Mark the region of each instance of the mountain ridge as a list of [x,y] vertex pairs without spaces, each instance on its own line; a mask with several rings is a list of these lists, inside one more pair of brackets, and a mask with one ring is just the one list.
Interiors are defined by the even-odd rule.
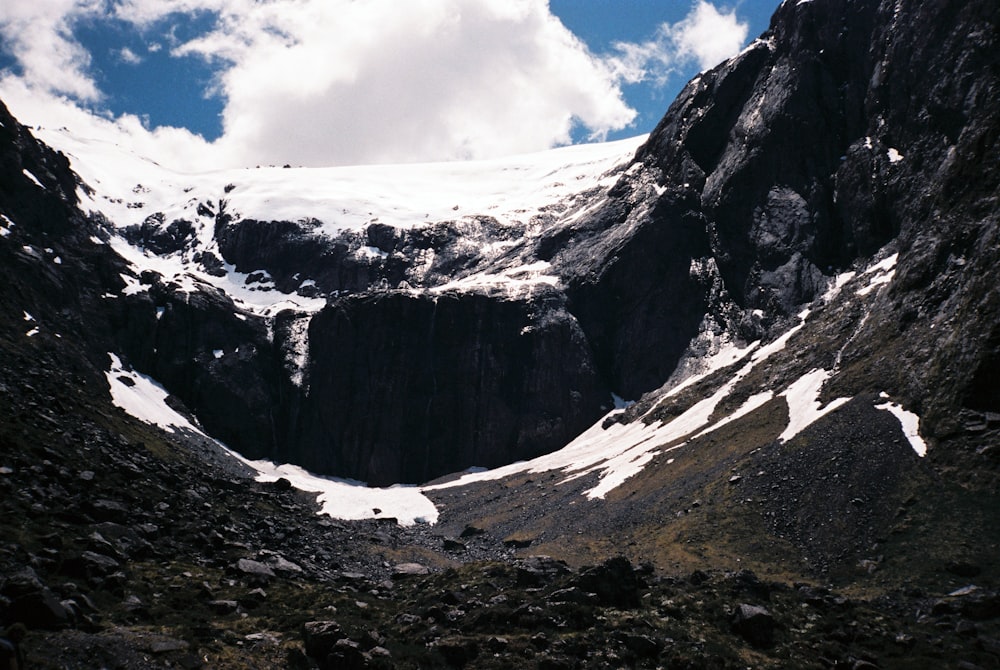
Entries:
[[[106,655],[111,625],[127,651],[146,648],[140,634],[158,621],[170,640],[161,663],[201,664],[185,652],[194,648],[221,667],[246,665],[246,631],[279,630],[265,647],[271,667],[510,664],[513,655],[549,667],[746,667],[879,667],[996,665],[998,629],[996,502],[1000,473],[998,218],[1000,120],[990,102],[999,89],[997,12],[989,3],[812,1],[782,3],[768,32],[740,55],[690,83],[646,142],[623,164],[604,153],[596,173],[578,172],[591,184],[579,193],[565,186],[521,221],[475,211],[407,227],[371,220],[339,237],[323,234],[323,220],[269,221],[238,217],[239,182],[218,183],[222,193],[150,212],[157,183],[109,195],[73,174],[68,157],[39,143],[3,109],[0,114],[1,383],[9,401],[0,411],[0,480],[4,501],[0,619],[29,622],[33,653],[54,660],[45,639],[69,644],[65,658]],[[262,457],[383,484],[407,481],[437,515],[400,527],[387,496],[352,522],[315,516],[337,502],[295,491],[301,480],[275,466],[258,482]],[[143,219],[125,226],[79,208],[104,196]],[[153,401],[169,420],[145,414],[121,399]],[[317,274],[295,276],[299,258]]]

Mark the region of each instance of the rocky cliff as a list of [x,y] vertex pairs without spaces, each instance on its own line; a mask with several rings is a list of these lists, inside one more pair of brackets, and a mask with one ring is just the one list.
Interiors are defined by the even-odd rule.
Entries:
[[[936,2],[902,5],[829,0],[781,4],[769,30],[737,57],[699,76],[686,87],[649,138],[629,160],[595,163],[587,189],[568,191],[544,204],[497,211],[495,204],[421,216],[414,200],[385,208],[413,211],[390,220],[317,201],[315,218],[263,219],[246,199],[262,187],[240,175],[216,190],[168,189],[155,172],[123,193],[91,191],[84,209],[97,209],[131,246],[128,288],[107,305],[117,348],[131,365],[161,382],[211,433],[249,456],[297,462],[323,472],[384,484],[423,481],[472,466],[491,467],[555,451],[607,413],[614,395],[628,400],[677,383],[697,368],[700,358],[726,345],[772,340],[796,323],[795,315],[827,290],[836,275],[863,267],[883,249],[898,252],[897,279],[839,353],[841,372],[832,383],[851,393],[888,392],[922,415],[926,434],[955,430],[959,409],[1000,410],[988,380],[998,364],[990,275],[994,224],[988,204],[997,182],[990,156],[998,132],[988,98],[996,89],[995,12],[983,5]],[[76,196],[65,163],[53,172],[68,207]],[[269,296],[262,311],[240,297]],[[936,346],[943,323],[948,323],[948,347]],[[308,174],[285,169],[288,180],[310,180]],[[28,188],[11,190],[11,198],[28,198]],[[86,176],[87,155],[74,158]]]
[[[763,35],[738,56],[692,81],[642,146],[572,158],[535,157],[515,167],[542,185],[517,202],[473,200],[454,194],[389,203],[337,196],[332,185],[363,189],[357,175],[276,170],[207,176],[199,184],[173,183],[149,162],[128,162],[127,181],[113,182],[69,134],[42,132],[64,151],[49,149],[0,107],[0,527],[0,624],[25,623],[30,660],[52,666],[261,667],[790,667],[992,667],[1000,649],[998,486],[1000,479],[1000,329],[998,169],[999,13],[993,2],[786,0]],[[422,482],[475,465],[494,469],[445,478],[415,490],[439,515],[435,525],[396,526],[389,508],[363,510],[364,522],[330,521],[286,479],[264,485],[208,436],[244,452],[378,483]],[[304,217],[258,207],[286,175],[317,213]],[[400,190],[439,182],[396,172],[372,174]]]

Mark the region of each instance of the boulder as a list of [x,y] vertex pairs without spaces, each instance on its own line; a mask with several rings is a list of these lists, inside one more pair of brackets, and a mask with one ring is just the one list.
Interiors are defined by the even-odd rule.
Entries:
[[622,608],[633,608],[639,605],[643,582],[629,561],[625,557],[619,556],[608,560],[600,565],[584,569],[572,584],[586,592],[595,594],[600,604]]
[[768,610],[762,607],[750,604],[739,604],[731,617],[731,624],[733,631],[753,646],[763,648],[770,646],[774,642],[775,620]]

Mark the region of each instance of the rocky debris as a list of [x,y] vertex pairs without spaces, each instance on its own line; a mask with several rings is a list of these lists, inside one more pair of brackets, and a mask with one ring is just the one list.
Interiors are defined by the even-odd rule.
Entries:
[[775,627],[776,626],[773,616],[763,607],[744,603],[737,606],[732,616],[731,620],[733,631],[755,647],[768,647],[773,643]]
[[598,566],[583,570],[573,584],[585,592],[594,594],[601,605],[628,608],[638,606],[642,581],[629,561],[621,556],[609,559]]
[[427,575],[431,572],[427,566],[417,563],[410,562],[398,564],[393,567],[392,576],[396,578],[403,578]]
[[0,585],[0,596],[4,597],[8,622],[20,623],[32,628],[59,628],[69,623],[70,613],[49,588],[45,586],[31,567],[25,566],[18,571],[8,575]]
[[[996,523],[997,337],[996,114],[988,102],[996,84],[995,10],[986,2],[783,2],[770,34],[743,54],[691,84],[606,202],[572,225],[553,228],[511,254],[539,253],[562,276],[566,289],[507,301],[416,298],[405,289],[354,296],[329,307],[322,318],[350,333],[345,314],[356,308],[359,320],[410,308],[428,343],[452,344],[437,331],[460,321],[481,320],[452,352],[462,369],[508,374],[505,360],[545,361],[514,388],[566,390],[568,373],[585,391],[546,398],[546,415],[493,416],[487,424],[523,430],[510,454],[567,430],[564,411],[614,388],[633,395],[662,382],[699,329],[751,338],[778,334],[801,303],[826,288],[825,276],[863,262],[888,239],[899,254],[895,277],[868,302],[819,305],[778,365],[751,374],[744,384],[775,388],[818,366],[839,370],[825,394],[861,397],[790,441],[747,446],[742,436],[770,416],[761,411],[718,440],[710,436],[668,456],[681,475],[664,487],[654,465],[600,502],[565,498],[499,481],[463,489],[466,507],[451,499],[451,534],[470,527],[463,552],[445,552],[440,534],[428,528],[319,519],[315,499],[282,485],[260,485],[209,441],[189,432],[167,433],[130,418],[109,402],[105,372],[113,342],[137,369],[152,371],[208,429],[264,453],[275,447],[272,418],[302,410],[281,385],[283,318],[275,319],[276,350],[265,322],[239,314],[231,300],[204,286],[185,294],[146,272],[134,297],[121,295],[129,268],[106,246],[107,229],[75,208],[77,186],[66,158],[42,146],[0,109],[0,210],[13,226],[0,245],[0,582],[0,626],[29,629],[21,644],[29,667],[374,666],[417,667],[790,667],[995,667],[1000,654]],[[924,460],[911,452],[893,418],[863,405],[883,389],[917,411],[932,446]],[[395,373],[391,333],[373,322],[361,334],[380,344],[369,363]],[[409,241],[376,227],[365,242],[393,252]],[[500,387],[465,399],[477,408],[519,396]],[[449,228],[420,230],[427,249],[448,243]],[[400,563],[417,563],[421,574],[389,581]],[[439,272],[472,267],[457,254],[441,260]],[[416,387],[444,360],[426,357]],[[231,222],[220,208],[205,210],[223,231]],[[513,560],[527,546],[554,558]],[[394,464],[364,462],[356,467],[391,474]],[[324,373],[339,371],[336,352],[326,352]],[[634,568],[647,552],[657,556],[655,568]],[[439,426],[408,412],[418,430]],[[371,398],[392,399],[397,391],[372,389]],[[457,448],[441,442],[439,465]],[[569,565],[582,551],[594,567]],[[586,481],[558,484],[579,495]],[[275,252],[249,243],[239,253]],[[25,313],[39,331],[25,337]]]

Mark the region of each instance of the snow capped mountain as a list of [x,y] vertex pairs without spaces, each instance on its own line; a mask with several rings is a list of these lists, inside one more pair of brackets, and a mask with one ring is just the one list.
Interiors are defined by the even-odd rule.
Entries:
[[[203,431],[251,459],[265,458],[372,484],[420,483],[472,467],[490,469],[427,490],[530,472],[564,471],[566,482],[596,474],[587,497],[602,498],[657,460],[740,420],[779,405],[787,418],[770,440],[785,443],[857,399],[898,418],[902,432],[922,457],[941,429],[940,404],[956,400],[923,391],[924,385],[884,370],[880,383],[850,367],[862,347],[900,310],[897,265],[912,276],[918,240],[932,236],[925,212],[907,209],[905,193],[926,183],[927,157],[940,154],[942,127],[897,116],[903,94],[883,95],[882,85],[853,75],[883,49],[880,72],[892,67],[887,45],[863,51],[880,9],[851,7],[849,44],[830,32],[837,10],[825,3],[784,3],[772,30],[735,58],[691,82],[651,137],[484,162],[318,169],[269,167],[196,174],[179,173],[117,146],[77,136],[68,130],[38,130],[41,139],[64,152],[82,181],[74,193],[81,209],[104,222],[94,242],[109,245],[127,264],[103,299],[114,304],[111,384],[117,404],[160,425],[174,410],[152,410],[148,398],[173,395],[197,418]],[[799,113],[819,106],[832,81],[865,105],[863,115],[844,105],[827,108],[839,121]],[[381,515],[417,518],[383,503]],[[805,133],[819,134],[808,148],[794,141]],[[38,188],[45,185],[26,167],[22,175]],[[845,339],[830,332],[851,324]],[[915,410],[930,412],[929,428]],[[816,72],[791,67],[813,62]]]
[[[38,129],[53,154],[5,115],[5,185],[0,243],[14,266],[41,278],[8,302],[19,337],[42,343],[76,342],[112,405],[183,440],[232,449],[233,463],[319,494],[326,514],[347,519],[386,517],[453,528],[477,521],[563,552],[569,527],[588,535],[617,521],[642,526],[656,513],[726,482],[726,495],[763,505],[758,527],[815,560],[815,535],[826,565],[836,552],[858,553],[802,512],[792,480],[836,498],[903,500],[932,460],[970,467],[991,456],[1000,404],[997,399],[996,214],[989,206],[998,176],[989,161],[997,115],[974,96],[996,83],[989,69],[970,66],[964,78],[941,72],[936,62],[979,63],[989,59],[987,45],[960,36],[983,18],[974,7],[951,14],[932,3],[911,6],[832,1],[782,4],[770,31],[736,57],[690,82],[650,137],[483,162],[325,169],[266,167],[186,174],[68,130]],[[503,492],[545,480],[545,509],[560,509],[567,529],[553,528],[549,515],[524,516],[524,497]],[[872,510],[843,521],[867,538],[889,520]],[[942,22],[932,50],[907,38],[931,15]]]
[[[205,256],[216,259],[220,251],[215,222],[224,217],[232,221],[290,222],[303,225],[313,237],[326,240],[347,239],[357,263],[385,262],[388,252],[366,241],[363,233],[373,225],[398,231],[427,230],[438,224],[451,224],[461,230],[462,243],[480,255],[482,263],[496,258],[519,239],[536,234],[541,227],[580,216],[589,201],[612,186],[622,165],[632,158],[643,137],[613,143],[573,146],[543,153],[490,161],[327,168],[260,168],[188,174],[173,171],[107,142],[78,137],[68,130],[37,129],[37,136],[66,154],[86,185],[79,194],[82,209],[103,215],[115,230],[124,230],[138,251],[117,243],[119,252],[128,257],[137,276],[146,269],[182,281],[186,275],[219,287],[249,309],[273,316],[283,305],[315,312],[324,301],[309,299],[317,293],[315,280],[298,272],[295,280],[304,294],[287,298],[274,296],[266,268],[252,268],[251,272],[236,272],[233,267],[206,266]],[[552,281],[541,263],[470,277],[447,277],[457,288],[508,287],[514,290],[537,281]],[[418,265],[407,277],[416,286],[423,278]],[[493,239],[485,230],[490,225],[503,234]],[[262,273],[259,281],[247,280],[254,270]],[[143,237],[127,233],[141,228]],[[162,239],[173,235],[165,247]]]
[[[391,652],[406,659],[418,637],[438,665],[538,655],[560,667],[696,667],[708,650],[729,665],[808,666],[821,648],[839,668],[966,654],[979,668],[995,660],[1000,452],[1000,208],[1000,181],[996,10],[990,2],[783,2],[768,31],[741,54],[689,83],[650,137],[487,162],[327,169],[261,168],[189,175],[65,130],[39,129],[43,143],[0,108],[0,485],[6,543],[1,549],[0,617],[4,624],[28,612],[41,627],[96,622],[99,607],[113,612],[115,626],[160,622],[175,607],[214,622],[259,607],[270,627],[300,606],[331,612],[315,584],[337,584],[336,614],[372,641],[362,653],[332,620],[306,622],[301,658],[342,659],[316,640],[326,634],[365,668],[381,645],[371,623],[408,642]],[[399,605],[394,583],[429,570],[413,560],[456,569],[418,580]],[[196,645],[216,644],[214,627],[183,621]],[[844,633],[848,616],[875,631],[868,637]],[[815,584],[843,585],[864,607]],[[276,579],[276,589],[218,599]],[[59,601],[45,581],[72,579]],[[438,602],[400,613],[431,593],[445,593]],[[494,583],[511,569],[510,599]],[[666,571],[679,577],[643,584]]]

